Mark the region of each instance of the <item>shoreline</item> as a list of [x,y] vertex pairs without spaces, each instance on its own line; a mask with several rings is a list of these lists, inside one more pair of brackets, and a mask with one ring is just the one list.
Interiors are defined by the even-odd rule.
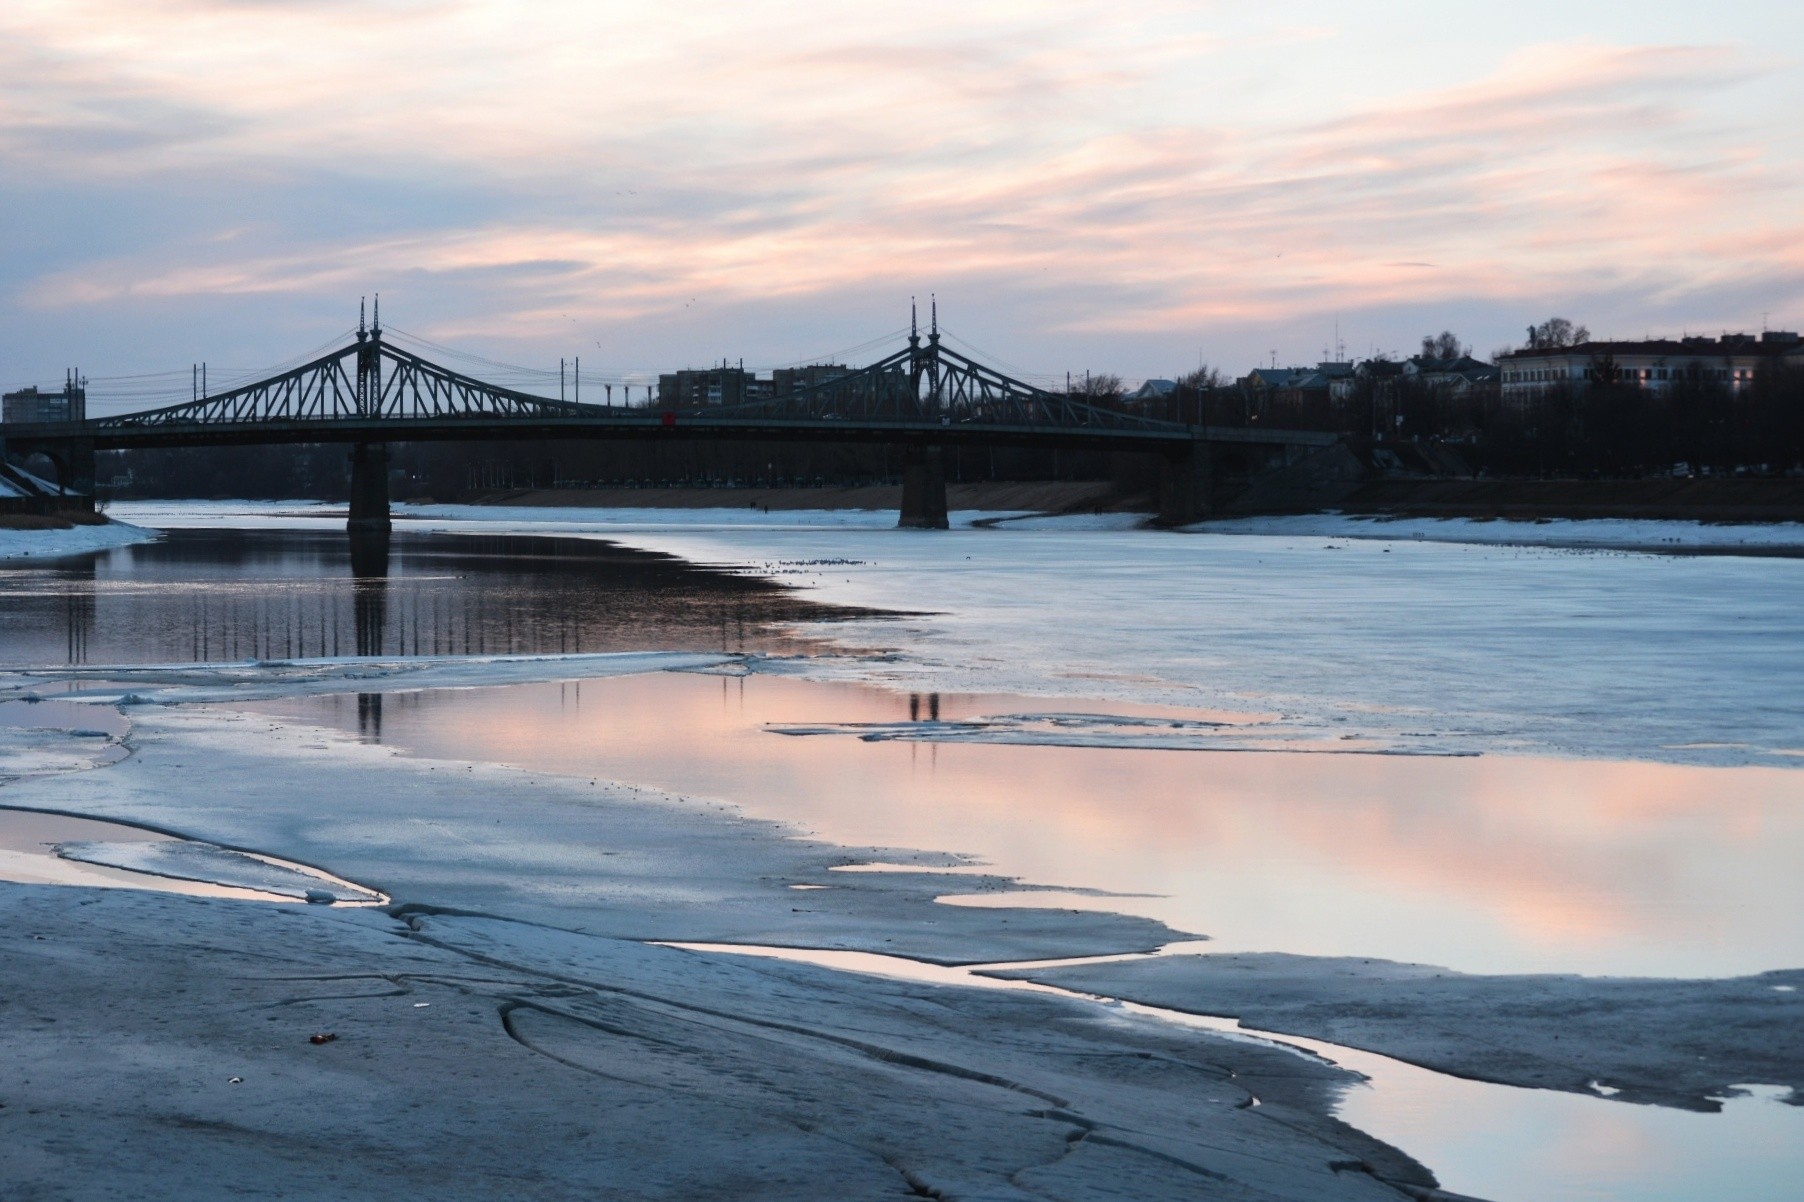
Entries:
[[[1355,483],[1324,503],[1330,509],[1375,517],[1460,518],[1530,522],[1548,519],[1628,519],[1740,524],[1804,522],[1804,479],[1731,477],[1709,478],[1650,477],[1624,480],[1440,479],[1377,479]],[[778,510],[898,509],[902,498],[900,485],[775,488],[579,488],[502,490],[470,497],[459,504],[537,508],[742,508]],[[1148,495],[1100,480],[947,482],[949,510],[1025,511],[1039,516],[1108,513],[1155,513],[1156,506]],[[1268,517],[1321,510],[1244,508],[1231,499],[1220,507],[1220,517]]]
[[11,528],[0,525],[0,564],[26,559],[47,561],[154,541],[162,536],[159,531],[108,518],[95,524],[75,523],[59,528]]
[[[545,1198],[586,1197],[610,1185],[650,1197],[688,1198],[733,1179],[736,1198],[829,1198],[912,1189],[947,1194],[1098,1196],[1126,1173],[1145,1197],[1186,1196],[1202,1178],[1288,1199],[1438,1196],[1422,1166],[1331,1116],[1350,1073],[1285,1050],[1119,1015],[1086,1000],[949,987],[659,947],[670,942],[846,948],[952,965],[1151,950],[1178,935],[1150,921],[1104,914],[943,907],[935,873],[833,873],[847,862],[957,863],[946,854],[826,845],[706,800],[473,763],[404,758],[338,733],[211,705],[133,707],[129,760],[7,784],[7,805],[139,822],[328,869],[391,895],[388,907],[289,906],[78,886],[0,885],[0,913],[28,938],[0,943],[5,980],[31,982],[30,1010],[58,1020],[14,1022],[0,1093],[15,1140],[32,1151],[0,1175],[27,1190],[56,1179],[145,1196],[218,1197],[204,1182],[282,1164],[285,1190],[317,1196],[489,1198],[531,1164]],[[189,789],[197,756],[210,764],[207,795]],[[156,1166],[121,1151],[127,1142],[160,1148]],[[692,1133],[681,1149],[655,1150],[672,1127]],[[438,1176],[444,1162],[465,1165],[455,1181]],[[321,794],[339,799],[327,815],[310,802]]]
[[[1080,1197],[1148,1155],[1179,1160],[1176,1177],[1145,1181],[1141,1197],[1187,1196],[1199,1168],[1281,1198],[1366,1199],[1362,1180],[1392,1196],[1450,1200],[1419,1163],[1337,1118],[1346,1071],[1227,1031],[1172,1029],[1171,1017],[1117,1007],[1119,996],[1169,1010],[1232,1013],[1241,1007],[1137,987],[1138,977],[1220,968],[1237,981],[1246,956],[1138,956],[1064,968],[1018,963],[1151,951],[1179,934],[1099,913],[942,906],[950,854],[824,845],[709,801],[494,766],[399,755],[335,731],[169,695],[156,707],[132,707],[131,760],[11,785],[0,796],[11,804],[141,822],[316,865],[391,893],[393,904],[372,910],[209,901],[129,890],[0,884],[0,909],[38,942],[0,949],[9,979],[34,981],[33,1004],[61,1015],[56,1026],[28,1026],[16,1042],[33,1081],[56,1080],[49,1093],[0,1079],[0,1099],[97,1117],[105,1106],[95,1074],[52,1075],[48,1063],[87,1062],[69,1040],[169,1046],[171,1054],[113,1071],[140,1100],[122,1132],[211,1121],[208,1107],[251,1106],[236,1143],[274,1158],[272,1123],[287,1147],[344,1138],[333,1118],[295,1111],[288,1098],[327,1056],[339,1089],[368,1091],[438,1129],[455,1125],[456,1077],[480,1065],[485,1100],[526,1115],[518,1056],[543,1060],[529,1088],[570,1115],[597,1105],[596,1088],[679,1105],[697,1064],[731,1056],[738,1085],[700,1087],[710,1109],[723,1091],[758,1113],[792,1103],[798,1086],[762,1080],[798,1055],[827,1055],[839,1079],[872,1061],[913,1108],[978,1107],[987,1163],[998,1140],[1017,1161],[1008,1181],[1038,1164],[1004,1132],[1023,1093],[1106,1148],[1120,1126],[1130,1160],[1062,1183]],[[1362,962],[1463,991],[1467,1014],[1430,1018],[1429,1053],[1406,1015],[1406,1039],[1279,1010],[1246,1013],[1247,1024],[1434,1066],[1426,1086],[1470,1093],[1456,1078],[1552,1085],[1606,1107],[1640,1100],[1693,1111],[1716,1080],[1700,1068],[1672,1095],[1635,1086],[1609,1067],[1658,1059],[1660,1041],[1686,1040],[1699,990],[1735,991],[1742,983],[1570,981],[1577,996],[1629,983],[1672,992],[1668,1027],[1620,1034],[1612,1021],[1558,1050],[1559,1081],[1535,1078],[1547,1055],[1520,1021],[1500,1049],[1486,1005],[1514,1005],[1510,988],[1539,982]],[[863,952],[904,963],[960,965],[1089,994],[984,996],[930,973],[872,977],[856,965]],[[1107,1078],[1072,1084],[1070,1060],[1144,1056],[1215,1068],[1228,1089]],[[987,1170],[929,1120],[907,1166],[913,1178],[947,1194],[971,1189]],[[1283,987],[1331,1014],[1344,1010],[1346,965],[1328,958],[1262,956],[1289,965]],[[754,1180],[745,1197],[831,1197],[856,1164],[813,1160],[801,1179]],[[1711,1068],[1738,1081],[1760,1032],[1739,1022]],[[525,873],[516,836],[483,833],[499,797],[514,828],[544,832]],[[203,1136],[183,1141],[178,1171],[210,1171],[224,1151]],[[594,1171],[502,1124],[557,1173]],[[205,757],[219,797],[191,797],[183,764]],[[816,1087],[809,1114],[859,1112],[835,1087]],[[418,1001],[459,1021],[420,1043]],[[924,872],[843,873],[847,862],[919,863]],[[160,1000],[182,993],[181,1011],[239,1019],[172,1022]],[[604,868],[561,862],[600,835]],[[1018,888],[1019,881],[959,874],[959,890]],[[431,862],[400,863],[389,831],[398,829]],[[815,1117],[808,1120],[837,1147],[866,1137]],[[129,1181],[127,1169],[62,1165],[93,1180]],[[352,801],[320,816],[304,800],[316,790]],[[307,768],[308,789],[283,784],[285,760]],[[481,1140],[488,1167],[509,1166],[510,1151]],[[721,964],[797,948],[782,964]],[[347,1046],[326,1054],[307,1044],[322,1031]],[[1183,1122],[1148,1133],[1147,1123],[1176,1109]],[[686,1159],[654,1158],[653,1172],[682,1172]],[[1259,1162],[1242,1178],[1227,1145]],[[647,945],[716,944],[710,954]],[[177,1060],[185,1077],[168,1079],[160,1061]],[[1005,1102],[994,1115],[970,1090]]]

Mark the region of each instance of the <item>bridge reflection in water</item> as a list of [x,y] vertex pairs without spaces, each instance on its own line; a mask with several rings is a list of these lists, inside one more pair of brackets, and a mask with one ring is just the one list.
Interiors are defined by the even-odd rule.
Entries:
[[[352,578],[352,604],[357,656],[380,656],[387,620],[388,582],[390,535],[388,529],[362,529],[352,526],[349,537]],[[381,738],[382,694],[361,692],[358,696],[358,722],[360,732],[368,737]]]
[[861,616],[805,600],[784,587],[594,540],[547,537],[396,534],[350,539],[327,531],[176,529],[165,540],[0,573],[0,662],[18,665],[215,662],[373,655],[392,656],[582,653],[663,649],[796,652],[819,650],[818,641],[785,633],[786,623]]

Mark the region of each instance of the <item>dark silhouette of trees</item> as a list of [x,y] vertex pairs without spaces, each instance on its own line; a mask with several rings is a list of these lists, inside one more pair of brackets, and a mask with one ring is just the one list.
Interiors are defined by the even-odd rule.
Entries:
[[1424,336],[1421,345],[1421,354],[1425,359],[1453,360],[1468,354],[1470,350],[1450,331],[1443,330],[1440,334]]
[[1528,329],[1528,339],[1524,349],[1557,349],[1581,344],[1590,340],[1590,332],[1584,325],[1575,325],[1568,319],[1556,316]]
[[1091,402],[1107,402],[1118,401],[1124,394],[1122,379],[1119,375],[1109,373],[1087,374],[1081,379],[1074,379],[1070,387],[1070,395],[1080,397]]

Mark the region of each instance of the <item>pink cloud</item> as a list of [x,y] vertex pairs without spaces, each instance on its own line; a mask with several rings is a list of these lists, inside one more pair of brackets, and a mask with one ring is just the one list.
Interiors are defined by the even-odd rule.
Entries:
[[[830,296],[880,280],[920,277],[1059,297],[1059,324],[1132,333],[1483,296],[1509,303],[1607,284],[1670,300],[1719,281],[1803,271],[1800,161],[1724,115],[1718,101],[1774,63],[1725,46],[1523,46],[1467,84],[1390,93],[1329,118],[1249,116],[1211,75],[1242,55],[1280,72],[1292,47],[1329,45],[1333,30],[1278,29],[1232,41],[1183,5],[1152,5],[1131,20],[1098,3],[949,5],[846,24],[818,6],[699,6],[687,22],[648,7],[542,6],[529,12],[473,3],[344,5],[89,1],[0,13],[0,72],[32,83],[0,91],[0,148],[44,177],[165,191],[205,181],[257,208],[237,239],[185,234],[46,271],[29,290],[32,305],[59,307],[241,294],[338,292],[379,275],[485,279],[492,307],[524,331],[551,309],[603,318],[678,308],[691,297]],[[300,180],[342,178],[451,198],[337,234],[309,228]],[[1329,90],[1310,113],[1341,103]]]

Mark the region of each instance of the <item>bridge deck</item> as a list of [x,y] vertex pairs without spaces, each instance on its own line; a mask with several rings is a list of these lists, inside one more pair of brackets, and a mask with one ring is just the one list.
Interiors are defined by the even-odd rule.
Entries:
[[615,410],[596,414],[518,417],[486,415],[427,418],[378,418],[336,417],[331,419],[176,422],[139,426],[114,418],[62,423],[13,423],[0,426],[0,437],[19,446],[80,440],[98,450],[162,447],[268,444],[401,442],[494,439],[521,440],[628,440],[639,439],[791,441],[957,446],[996,445],[1155,452],[1179,450],[1197,442],[1322,447],[1339,441],[1335,434],[1253,427],[1163,426],[1156,428],[1091,428],[963,421],[791,419],[714,417],[692,411],[672,415],[651,411]]

